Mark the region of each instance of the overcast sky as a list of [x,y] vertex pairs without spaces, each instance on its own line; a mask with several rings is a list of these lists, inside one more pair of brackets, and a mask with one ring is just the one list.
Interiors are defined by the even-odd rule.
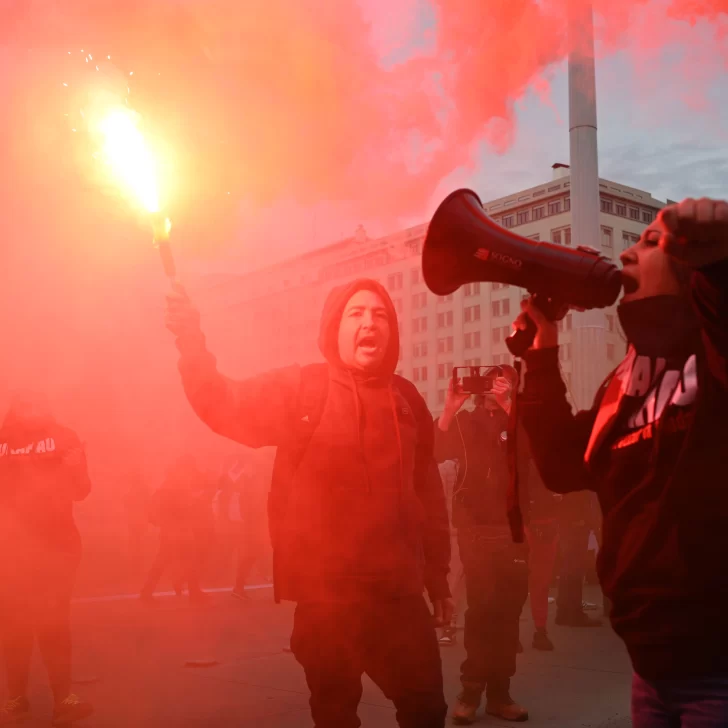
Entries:
[[[720,40],[714,26],[700,21],[694,28],[682,22],[675,35],[689,33],[690,45],[675,44],[644,51],[646,28],[625,40],[617,53],[597,46],[597,92],[600,177],[646,190],[662,201],[690,196],[728,197],[728,36]],[[535,85],[516,105],[516,124],[507,148],[496,151],[484,141],[474,153],[475,165],[473,170],[455,169],[433,192],[429,210],[417,217],[400,220],[400,227],[426,221],[443,197],[458,186],[473,187],[485,201],[549,181],[553,162],[569,163],[568,86],[567,65],[565,61],[547,72],[551,92],[544,98]],[[315,208],[303,208],[286,199],[257,218],[251,237],[266,240],[265,252],[256,256],[244,251],[239,264],[249,267],[322,246],[351,235],[361,221],[372,238],[394,231],[375,219],[361,220],[346,207],[322,204]],[[382,31],[382,47],[392,48],[388,58],[406,57],[428,31],[437,30],[425,4],[421,4],[417,33],[410,35],[406,48],[395,30]]]

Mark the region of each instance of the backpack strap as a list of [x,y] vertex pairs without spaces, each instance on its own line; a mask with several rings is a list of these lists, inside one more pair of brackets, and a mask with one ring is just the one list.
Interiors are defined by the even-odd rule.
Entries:
[[324,364],[315,364],[301,368],[298,398],[295,411],[291,413],[291,435],[287,442],[277,448],[274,462],[268,501],[269,531],[273,548],[274,598],[277,603],[282,599],[291,599],[295,595],[290,590],[290,576],[284,566],[279,563],[277,549],[279,529],[285,521],[293,480],[306,452],[312,437],[319,425],[328,394],[329,379],[328,366]]

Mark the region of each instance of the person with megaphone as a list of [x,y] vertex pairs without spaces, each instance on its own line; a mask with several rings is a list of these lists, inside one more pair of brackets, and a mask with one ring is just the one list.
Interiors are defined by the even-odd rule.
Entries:
[[617,311],[629,345],[626,357],[598,390],[593,408],[573,415],[559,367],[557,326],[529,299],[513,328],[524,331],[530,318],[536,329],[532,347],[524,356],[527,368],[519,415],[529,437],[533,458],[547,487],[558,494],[588,489],[597,493],[603,516],[603,540],[597,564],[604,595],[611,601],[611,625],[625,643],[633,664],[632,716],[635,728],[670,726],[709,728],[728,725],[728,577],[724,562],[728,553],[728,491],[725,487],[724,447],[728,437],[728,202],[690,199],[664,208],[635,244],[621,255],[624,294]]

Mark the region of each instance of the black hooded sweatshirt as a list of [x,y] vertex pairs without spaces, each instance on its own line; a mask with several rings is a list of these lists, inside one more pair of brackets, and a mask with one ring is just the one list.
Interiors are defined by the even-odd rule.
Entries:
[[611,624],[626,644],[637,673],[649,679],[728,673],[728,542],[725,450],[728,434],[728,261],[694,271],[690,285],[692,299],[666,295],[620,305],[619,315],[630,344],[626,358],[601,387],[592,410],[572,414],[559,369],[557,348],[531,351],[527,356],[527,373],[521,403],[521,417],[530,439],[532,454],[547,487],[558,493],[587,489],[597,492],[603,516],[603,544],[598,557],[598,571],[604,592],[612,601]]
[[[385,289],[375,281],[359,280],[331,292],[322,313],[319,346],[328,363],[328,390],[320,421],[296,470],[276,545],[297,580],[295,595],[289,590],[281,597],[298,601],[350,601],[373,597],[391,597],[420,594],[426,586],[432,599],[449,596],[447,582],[450,554],[448,519],[443,487],[433,455],[432,429],[426,405],[420,396],[417,404],[423,411],[418,419],[400,387],[411,384],[394,375],[399,353],[399,337],[395,310]],[[232,381],[218,373],[214,357],[206,351],[202,334],[197,330],[177,339],[182,356],[179,365],[186,394],[197,415],[216,432],[250,447],[289,446],[300,428],[301,369],[297,366],[276,370],[244,381]],[[344,308],[353,295],[364,288],[379,294],[388,311],[390,339],[381,370],[372,376],[346,369],[338,354],[338,333]],[[418,428],[418,420],[428,425]]]
[[41,552],[45,550],[77,556],[81,549],[80,537],[73,516],[73,502],[85,499],[91,487],[84,455],[78,465],[67,465],[63,458],[70,450],[80,448],[81,444],[77,434],[51,419],[29,426],[16,419],[11,410],[0,429],[0,541],[8,548]]

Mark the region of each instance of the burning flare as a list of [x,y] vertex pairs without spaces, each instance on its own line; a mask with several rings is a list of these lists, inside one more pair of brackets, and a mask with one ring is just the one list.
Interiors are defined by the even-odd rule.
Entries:
[[103,157],[110,166],[118,182],[135,197],[148,212],[154,214],[160,211],[156,166],[155,161],[138,126],[138,116],[131,111],[119,108],[111,111],[100,120],[99,130],[103,138]]

